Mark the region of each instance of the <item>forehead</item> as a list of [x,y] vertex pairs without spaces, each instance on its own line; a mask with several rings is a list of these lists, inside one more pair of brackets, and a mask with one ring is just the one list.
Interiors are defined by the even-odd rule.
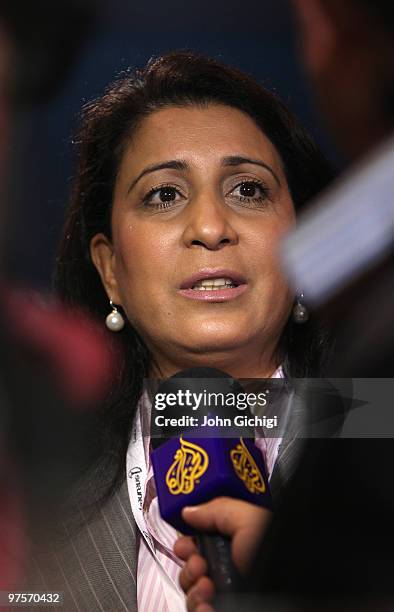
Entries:
[[138,127],[126,149],[124,157],[129,167],[131,163],[138,166],[157,162],[162,159],[188,159],[193,158],[196,163],[200,160],[215,162],[215,159],[226,155],[243,154],[262,158],[278,168],[281,164],[279,155],[271,142],[249,116],[238,110],[227,106],[214,104],[203,107],[194,106],[180,107],[171,107],[153,112]]

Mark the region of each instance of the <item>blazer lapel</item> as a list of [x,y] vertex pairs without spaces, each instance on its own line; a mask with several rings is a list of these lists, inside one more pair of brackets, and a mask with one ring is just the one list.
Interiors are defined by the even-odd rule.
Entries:
[[301,436],[305,423],[305,409],[301,398],[294,389],[290,392],[287,422],[279,448],[278,455],[270,480],[270,486],[271,492],[274,498],[278,496],[282,488],[291,477],[297,465],[298,461],[304,441]]
[[270,482],[271,491],[274,497],[278,495],[283,487],[294,473],[298,465],[306,440],[312,438],[329,438],[338,436],[342,428],[346,414],[349,409],[349,400],[347,396],[352,394],[351,387],[339,388],[338,381],[331,379],[296,379],[292,381],[293,388],[288,419],[276,462]]
[[130,509],[126,481],[121,487],[98,511],[90,515],[80,507],[74,516],[78,528],[74,532],[69,523],[63,523],[62,528],[65,545],[47,547],[35,557],[33,570],[25,584],[32,590],[33,584],[38,590],[53,591],[62,591],[64,595],[64,611],[69,612],[137,612],[137,592],[136,583],[138,550],[137,549],[136,527]]

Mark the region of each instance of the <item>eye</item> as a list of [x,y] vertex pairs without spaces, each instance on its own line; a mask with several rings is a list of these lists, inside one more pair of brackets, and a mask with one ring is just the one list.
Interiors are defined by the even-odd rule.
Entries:
[[144,206],[157,208],[161,210],[166,209],[177,203],[183,199],[184,197],[178,190],[177,188],[171,185],[163,185],[158,187],[152,188],[144,198],[143,202]]
[[264,202],[268,198],[270,193],[268,187],[262,183],[254,180],[243,180],[230,191],[229,197],[236,199],[240,202],[250,204]]

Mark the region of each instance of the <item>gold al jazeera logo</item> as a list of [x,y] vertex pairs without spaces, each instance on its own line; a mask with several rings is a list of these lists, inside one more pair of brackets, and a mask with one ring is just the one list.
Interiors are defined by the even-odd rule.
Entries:
[[252,493],[264,493],[266,489],[265,483],[260,471],[256,463],[245,444],[242,438],[240,438],[240,442],[230,453],[231,458],[235,471],[238,476],[244,483],[248,490]]
[[190,494],[194,489],[196,484],[198,484],[201,477],[207,470],[209,463],[209,458],[207,452],[202,448],[197,445],[185,440],[180,436],[180,448],[178,448],[174,456],[174,461],[170,467],[166,475],[166,483],[171,494],[175,495],[182,494]]

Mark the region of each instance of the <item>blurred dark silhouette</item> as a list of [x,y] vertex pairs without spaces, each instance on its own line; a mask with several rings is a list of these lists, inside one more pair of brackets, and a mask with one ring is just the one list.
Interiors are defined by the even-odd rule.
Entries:
[[[349,169],[327,194],[314,203],[294,234],[285,245],[285,263],[295,285],[310,288],[310,306],[330,323],[339,339],[330,370],[337,376],[368,377],[392,377],[394,358],[394,257],[394,172],[394,9],[391,0],[293,0],[307,69],[313,80],[318,98],[332,131],[348,157]],[[284,491],[270,528],[265,536],[246,589],[250,596],[242,595],[242,605],[269,610],[392,610],[394,605],[394,535],[392,527],[394,504],[392,481],[394,442],[389,438],[309,440],[296,472]],[[317,406],[306,393],[304,401],[311,411]],[[316,226],[322,232],[316,237]]]
[[100,0],[59,0],[55,3],[45,0],[38,0],[33,3],[28,3],[23,0],[3,0],[0,15],[3,27],[11,40],[14,51],[12,59],[12,78],[10,84],[11,98],[14,105],[27,105],[43,102],[55,94],[80,56],[82,46],[87,42],[88,37],[92,32],[99,13],[98,9]]
[[18,156],[22,133],[29,126],[17,124],[21,111],[33,105],[45,103],[60,87],[93,26],[97,13],[97,3],[89,0],[30,3],[4,0],[0,8],[0,122],[1,126],[0,155],[1,199],[0,276],[0,429],[2,434],[0,464],[0,589],[14,589],[20,585],[27,560],[30,535],[44,527],[65,502],[72,487],[94,459],[97,452],[97,441],[94,436],[99,407],[108,388],[116,359],[93,323],[80,313],[65,310],[51,299],[33,292],[14,288],[12,276],[5,274],[7,246],[12,240],[14,224],[23,222],[10,193],[10,172],[19,169]]

